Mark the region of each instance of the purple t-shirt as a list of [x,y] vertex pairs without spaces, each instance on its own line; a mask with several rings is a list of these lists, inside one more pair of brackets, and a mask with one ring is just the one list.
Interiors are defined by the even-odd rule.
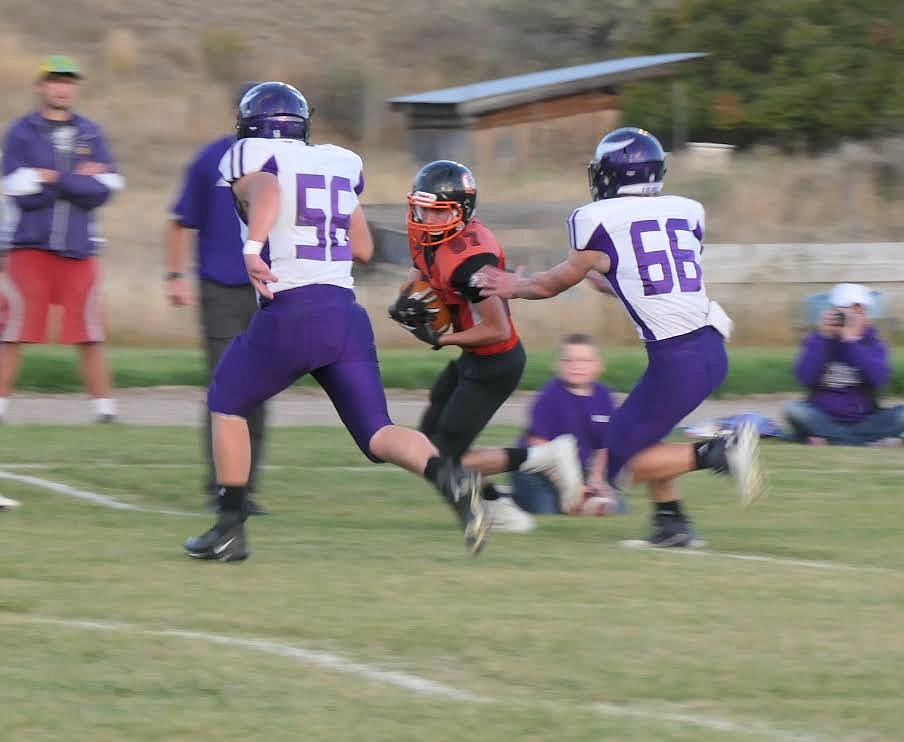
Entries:
[[185,227],[197,230],[197,248],[196,259],[199,276],[203,279],[231,286],[245,285],[249,283],[242,253],[242,242],[240,226],[230,185],[220,176],[219,165],[221,159],[235,141],[235,137],[230,135],[209,143],[198,152],[187,169],[182,189],[171,210],[172,218]]
[[852,423],[860,421],[877,409],[877,389],[888,381],[891,371],[886,344],[880,339],[874,327],[869,327],[861,340],[848,342],[823,337],[814,331],[804,339],[795,367],[795,373],[799,382],[808,389],[810,402],[837,421]]
[[607,448],[606,436],[609,420],[615,408],[613,397],[608,387],[595,381],[592,394],[587,397],[571,393],[560,379],[554,378],[539,391],[532,404],[529,421],[522,444],[529,435],[549,440],[567,433],[576,435],[582,466],[586,472],[594,450]]

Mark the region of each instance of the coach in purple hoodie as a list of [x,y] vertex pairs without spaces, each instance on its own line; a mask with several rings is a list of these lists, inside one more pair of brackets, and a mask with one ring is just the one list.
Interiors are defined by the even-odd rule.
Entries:
[[804,339],[795,367],[796,378],[809,392],[807,399],[789,403],[784,407],[784,414],[796,438],[803,442],[843,445],[861,445],[887,438],[900,438],[904,433],[904,405],[884,409],[878,406],[878,390],[890,377],[889,351],[870,322],[871,296],[867,288],[859,284],[841,283],[834,286],[829,296],[832,307],[822,314],[818,328]]
[[22,343],[46,343],[49,307],[62,306],[60,342],[78,346],[82,378],[94,404],[94,418],[99,422],[112,422],[116,412],[103,346],[104,341],[100,267],[96,255],[101,240],[94,214],[124,183],[99,125],[73,111],[82,74],[73,59],[57,54],[42,61],[36,82],[38,109],[10,124],[3,142],[2,188],[7,210],[4,234],[3,300],[9,312],[0,339],[0,420],[5,415],[9,396],[18,375]]

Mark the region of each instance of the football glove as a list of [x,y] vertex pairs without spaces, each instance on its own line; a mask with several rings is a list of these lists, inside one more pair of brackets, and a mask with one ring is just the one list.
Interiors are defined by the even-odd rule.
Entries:
[[400,295],[397,299],[388,309],[389,316],[405,328],[413,332],[418,326],[429,324],[439,309],[427,307],[427,302],[423,299],[410,296]]
[[430,345],[433,350],[438,350],[443,347],[440,343],[441,334],[428,322],[415,325],[413,328],[409,328],[413,335],[418,339]]

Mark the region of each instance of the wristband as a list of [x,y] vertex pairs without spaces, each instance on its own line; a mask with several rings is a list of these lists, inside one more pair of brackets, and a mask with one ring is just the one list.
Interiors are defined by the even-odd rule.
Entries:
[[165,277],[167,281],[181,278],[185,275],[181,272],[175,271],[167,272]]
[[263,248],[263,242],[254,240],[246,240],[242,251],[244,255],[260,255]]

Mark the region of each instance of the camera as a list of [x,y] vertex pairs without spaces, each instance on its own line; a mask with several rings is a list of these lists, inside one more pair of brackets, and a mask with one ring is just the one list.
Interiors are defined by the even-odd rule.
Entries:
[[846,322],[846,314],[840,309],[836,309],[834,314],[835,324],[840,327],[844,326]]

